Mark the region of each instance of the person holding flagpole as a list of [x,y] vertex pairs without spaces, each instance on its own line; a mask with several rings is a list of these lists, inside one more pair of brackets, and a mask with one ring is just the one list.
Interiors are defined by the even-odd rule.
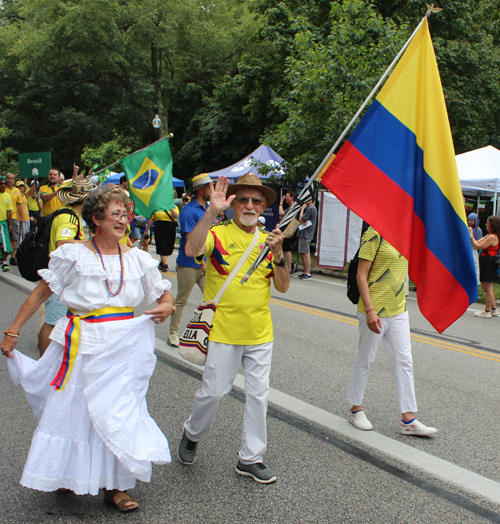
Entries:
[[[154,353],[154,326],[166,320],[175,310],[168,280],[164,280],[158,270],[156,261],[146,252],[120,244],[130,219],[130,199],[120,189],[105,187],[93,191],[84,198],[82,215],[93,234],[92,240],[75,243],[65,243],[52,252],[48,268],[39,272],[43,279],[24,303],[0,345],[2,352],[8,359],[9,372],[14,383],[22,385],[28,401],[39,421],[21,479],[22,486],[41,491],[71,490],[76,494],[97,495],[101,487],[104,491],[104,500],[123,512],[138,509],[138,503],[126,490],[133,488],[137,479],[147,482],[151,479],[152,462],[163,464],[171,461],[167,440],[148,412],[145,398],[156,361]],[[38,362],[23,355],[16,349],[22,339],[22,327],[52,293],[59,296],[60,303],[68,309],[66,315],[58,321],[51,335],[52,342]],[[158,304],[134,319],[134,310],[146,296]]]

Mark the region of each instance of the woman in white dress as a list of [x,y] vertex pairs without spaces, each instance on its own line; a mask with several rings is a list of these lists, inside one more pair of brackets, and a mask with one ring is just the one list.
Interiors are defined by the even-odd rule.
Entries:
[[[169,443],[148,412],[145,398],[156,361],[154,353],[154,323],[164,322],[175,310],[173,297],[169,292],[172,283],[162,279],[155,260],[147,253],[121,244],[129,219],[130,199],[121,191],[114,188],[103,188],[92,192],[85,199],[82,211],[83,217],[95,235],[92,240],[64,244],[52,253],[48,269],[39,271],[43,279],[23,305],[0,345],[5,356],[9,358],[9,371],[15,384],[21,384],[39,422],[21,480],[23,486],[43,491],[70,490],[76,493],[97,495],[100,488],[104,489],[105,500],[114,504],[121,511],[131,511],[138,507],[138,502],[125,491],[135,486],[136,479],[150,481],[152,462],[162,464],[170,462]],[[52,342],[40,361],[34,361],[15,350],[22,327],[52,293],[57,294],[61,303],[69,309],[67,315],[58,321],[51,335]],[[150,304],[156,300],[158,305],[134,319],[132,310],[142,302],[147,293]]]

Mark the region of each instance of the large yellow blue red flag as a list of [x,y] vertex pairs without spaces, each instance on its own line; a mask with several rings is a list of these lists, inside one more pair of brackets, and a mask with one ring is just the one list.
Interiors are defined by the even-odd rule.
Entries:
[[136,213],[149,218],[155,212],[159,210],[171,210],[174,206],[174,197],[172,181],[172,158],[167,138],[163,139],[146,148],[131,155],[120,161],[126,175],[128,182],[130,197],[134,200]]
[[466,311],[469,305],[477,299],[477,284],[472,252],[456,165],[454,147],[441,83],[427,20],[425,19],[395,69],[361,121],[341,149],[321,180],[342,202],[370,224],[409,261],[409,276],[416,284],[420,310],[438,332],[442,332]]

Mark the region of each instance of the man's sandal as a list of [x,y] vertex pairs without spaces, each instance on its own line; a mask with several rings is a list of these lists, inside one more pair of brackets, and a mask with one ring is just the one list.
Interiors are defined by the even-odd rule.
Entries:
[[[128,494],[127,491],[113,490],[108,490],[104,489],[104,501],[111,504],[115,505],[118,510],[122,512],[126,512],[136,510],[139,506],[137,500]],[[125,496],[115,503],[114,497],[118,494],[122,494]],[[136,503],[128,506],[126,504],[130,502]]]

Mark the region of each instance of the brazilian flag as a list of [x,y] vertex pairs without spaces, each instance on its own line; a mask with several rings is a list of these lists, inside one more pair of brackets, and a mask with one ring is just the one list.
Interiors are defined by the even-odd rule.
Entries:
[[155,212],[159,210],[171,210],[174,206],[174,198],[172,180],[173,163],[168,141],[165,137],[150,146],[135,153],[120,161],[127,178],[130,195],[135,204],[135,212],[148,218]]

